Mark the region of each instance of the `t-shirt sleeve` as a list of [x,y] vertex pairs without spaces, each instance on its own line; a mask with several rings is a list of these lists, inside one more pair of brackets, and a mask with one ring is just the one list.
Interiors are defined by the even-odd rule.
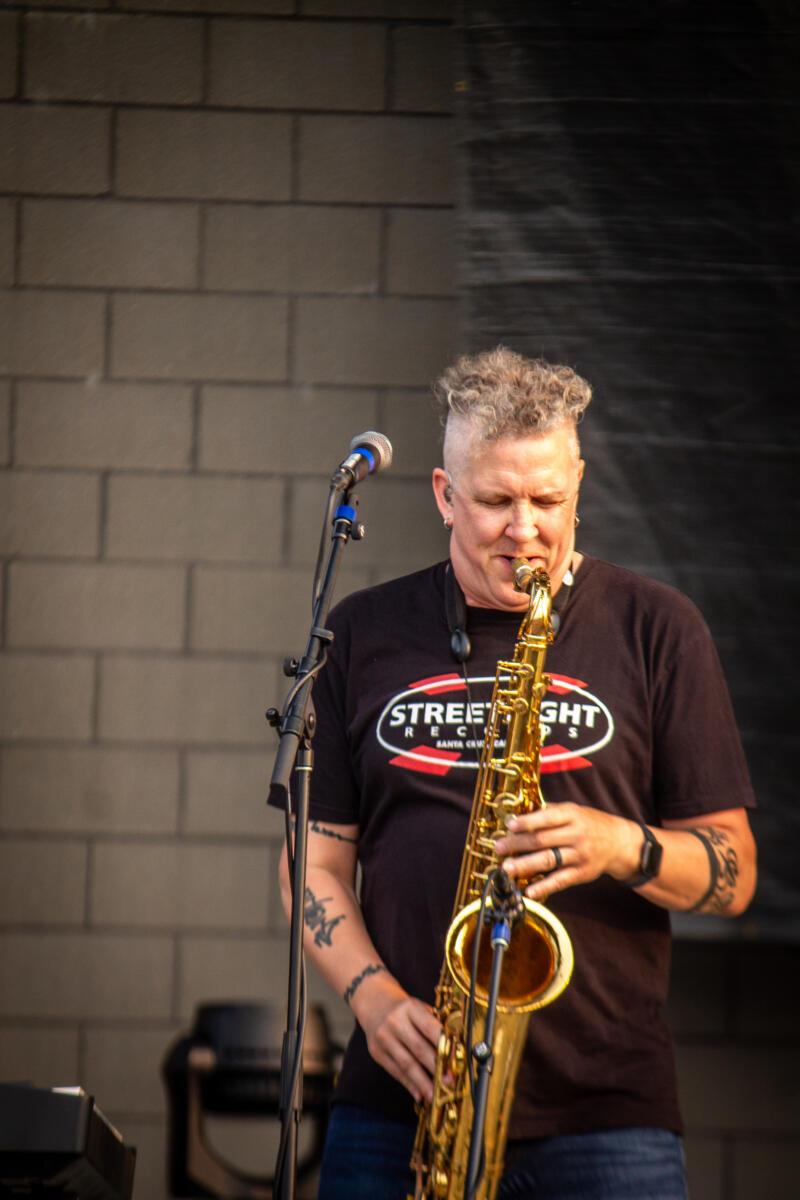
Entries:
[[657,811],[661,819],[682,819],[705,813],[740,807],[754,807],[755,800],[727,686],[717,652],[705,622],[693,608],[678,636],[666,638],[663,659],[653,687],[653,776]]

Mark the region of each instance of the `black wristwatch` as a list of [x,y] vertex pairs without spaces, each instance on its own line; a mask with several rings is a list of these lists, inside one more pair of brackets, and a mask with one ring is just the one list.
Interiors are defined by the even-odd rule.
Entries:
[[632,877],[623,881],[627,886],[635,888],[643,885],[656,877],[660,870],[663,854],[663,847],[657,840],[653,832],[643,822],[637,822],[640,826],[644,836],[640,856],[639,871]]

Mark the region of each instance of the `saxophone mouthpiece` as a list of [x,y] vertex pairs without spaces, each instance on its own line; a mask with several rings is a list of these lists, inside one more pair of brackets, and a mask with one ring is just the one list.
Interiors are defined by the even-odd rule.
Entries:
[[527,559],[521,557],[513,560],[512,566],[513,580],[513,585],[516,591],[530,593],[535,573],[534,569],[530,564]]

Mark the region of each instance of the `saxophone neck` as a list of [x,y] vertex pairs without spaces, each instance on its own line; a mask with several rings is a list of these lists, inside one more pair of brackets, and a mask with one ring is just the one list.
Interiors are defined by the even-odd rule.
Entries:
[[553,641],[554,634],[551,619],[551,601],[550,578],[546,570],[540,567],[533,567],[525,558],[518,558],[512,563],[513,583],[516,591],[528,593],[530,599],[528,609],[523,619],[520,629],[520,637],[542,637],[547,644]]

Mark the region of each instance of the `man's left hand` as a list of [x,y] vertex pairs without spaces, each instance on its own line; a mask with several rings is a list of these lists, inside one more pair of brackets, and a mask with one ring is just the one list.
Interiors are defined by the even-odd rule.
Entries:
[[640,828],[635,822],[588,807],[565,801],[511,820],[507,832],[496,844],[496,850],[506,870],[521,886],[530,881],[523,889],[526,896],[537,901],[545,900],[549,895],[579,883],[587,883],[606,873],[620,880],[633,877],[638,867],[642,836]]

